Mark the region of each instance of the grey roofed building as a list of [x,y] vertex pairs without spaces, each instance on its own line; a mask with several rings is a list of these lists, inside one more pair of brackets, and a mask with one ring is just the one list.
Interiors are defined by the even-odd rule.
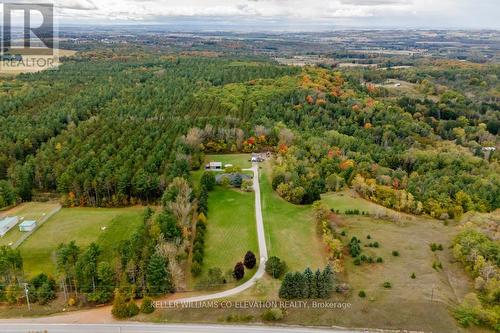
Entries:
[[0,220],[0,237],[2,237],[9,231],[19,222],[19,218],[17,217],[8,217]]
[[36,221],[32,220],[22,222],[19,226],[19,230],[22,232],[28,232],[32,231],[36,228],[37,224]]

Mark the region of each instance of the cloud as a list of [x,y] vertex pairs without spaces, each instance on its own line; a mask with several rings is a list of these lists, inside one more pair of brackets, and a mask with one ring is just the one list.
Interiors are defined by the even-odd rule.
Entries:
[[65,1],[60,1],[56,2],[56,6],[62,8],[66,9],[83,10],[97,10],[98,8],[93,2],[92,0],[63,0]]
[[359,6],[372,6],[391,5],[407,5],[412,3],[412,0],[340,0],[340,4]]
[[92,20],[97,22],[124,21],[162,22],[174,17],[211,18],[225,18],[229,21],[237,21],[241,18],[258,21],[272,19],[292,25],[294,20],[312,24],[329,20],[333,24],[338,24],[348,20],[354,25],[376,24],[386,26],[391,24],[404,27],[434,27],[439,26],[500,27],[500,21],[496,17],[500,10],[500,2],[495,0],[306,0],[149,0],[56,0],[61,10],[60,16],[62,21],[76,22]]

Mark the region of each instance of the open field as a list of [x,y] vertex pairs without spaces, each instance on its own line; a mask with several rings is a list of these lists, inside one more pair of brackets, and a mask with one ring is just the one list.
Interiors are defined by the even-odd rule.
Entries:
[[[254,194],[231,189],[224,189],[218,186],[209,196],[209,208],[203,271],[205,275],[209,268],[219,267],[224,273],[232,269],[237,262],[242,261],[246,252],[250,250],[258,256],[258,248],[254,204]],[[245,271],[245,279],[250,277],[255,273],[252,271]]]
[[[81,249],[96,241],[103,246],[103,254],[105,258],[112,255],[111,251],[114,244],[127,237],[136,230],[142,221],[143,207],[109,209],[101,208],[79,208],[63,209],[46,222],[29,238],[22,244],[20,248],[24,261],[24,269],[27,276],[32,276],[42,272],[55,274],[55,250],[60,243],[66,243],[74,240]],[[101,229],[106,226],[106,230]]]
[[[346,309],[330,309],[314,308],[310,302],[309,307],[304,309],[287,309],[284,318],[279,324],[322,326],[329,327],[333,326],[400,330],[401,328],[422,332],[459,333],[470,332],[488,332],[479,328],[461,328],[451,315],[450,310],[471,288],[471,283],[459,264],[453,262],[451,254],[446,245],[457,230],[455,226],[444,226],[441,222],[423,219],[400,226],[393,223],[366,217],[344,217],[347,234],[343,239],[346,243],[351,237],[356,236],[362,240],[363,245],[377,240],[380,244],[380,249],[363,247],[363,254],[383,257],[385,263],[357,266],[353,265],[352,258],[346,255],[346,273],[338,275],[338,282],[347,282],[352,289],[345,295],[334,293],[329,302],[337,302],[351,305]],[[185,321],[206,323],[211,322],[260,322],[264,309],[209,309],[182,309],[156,311],[153,315],[138,317],[139,321],[172,322]],[[231,299],[232,301],[253,300],[278,300],[279,281],[265,276],[256,286]],[[444,245],[444,251],[433,253],[428,245],[433,242]],[[432,268],[433,261],[440,261],[443,266],[442,270],[437,271]],[[367,297],[363,299],[358,296],[360,290],[366,291]],[[383,282],[391,282],[392,288],[387,290],[383,286]],[[392,257],[392,250],[400,251],[400,257]],[[282,255],[284,259],[293,263],[289,256]],[[415,271],[415,280],[409,276]],[[371,235],[371,240],[367,240],[367,235]]]
[[285,260],[290,270],[303,270],[308,267],[315,269],[324,267],[327,262],[327,257],[320,238],[317,233],[312,216],[312,208],[309,206],[298,206],[288,203],[277,195],[273,190],[271,184],[269,162],[263,165],[263,172],[261,178],[262,204],[264,223],[267,240],[268,251],[270,256],[277,256],[282,259]]
[[[46,203],[31,202],[27,203],[24,203],[6,211],[0,212],[0,218],[7,216],[16,216],[24,218],[24,220],[31,220],[40,221],[44,216],[48,214],[59,206],[57,203]],[[24,233],[19,231],[18,225],[13,228],[2,238],[0,238],[0,246],[8,245],[15,242],[22,237]]]
[[[343,239],[346,245],[354,235],[361,240],[362,254],[376,258],[382,256],[384,263],[353,265],[353,259],[347,254],[345,258],[346,273],[342,278],[351,286],[351,294],[350,301],[358,305],[363,313],[363,320],[372,327],[386,327],[390,328],[403,327],[428,331],[455,332],[456,323],[449,312],[449,307],[457,305],[471,289],[471,282],[460,265],[454,262],[452,254],[448,247],[457,230],[455,226],[446,226],[438,221],[421,219],[399,226],[393,223],[366,217],[343,217],[347,234]],[[442,244],[445,250],[432,252],[430,248],[431,243]],[[379,242],[380,248],[364,247],[371,242]],[[366,293],[366,299],[359,298],[358,294],[363,289]],[[433,263],[441,263],[443,268],[433,269]],[[382,286],[386,282],[390,282],[392,286],[389,290]],[[400,256],[396,257],[392,255],[392,251],[398,251]],[[414,272],[416,279],[410,278]]]
[[0,76],[9,76],[16,75],[24,73],[35,73],[40,71],[47,70],[55,69],[61,64],[60,59],[62,57],[70,57],[76,54],[76,51],[68,50],[57,50],[58,55],[23,55],[23,63],[19,63],[14,62],[11,66],[9,62],[0,63]]
[[361,212],[365,212],[373,214],[381,210],[387,210],[387,209],[362,198],[353,190],[344,191],[335,193],[329,193],[322,195],[322,201],[326,204],[328,208],[333,209],[336,211],[339,210],[342,214],[349,210],[358,210]]

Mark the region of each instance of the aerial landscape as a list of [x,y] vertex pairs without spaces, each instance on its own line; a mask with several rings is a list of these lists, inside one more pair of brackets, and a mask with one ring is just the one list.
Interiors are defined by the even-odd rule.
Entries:
[[[0,2],[3,19],[0,64],[0,332],[439,332],[500,332],[500,43],[499,4],[493,1],[444,1],[431,9],[426,0],[312,0],[307,7],[296,0],[224,0],[150,1],[125,0],[120,6],[111,1],[63,0],[53,6],[47,1]],[[23,20],[19,11],[38,11],[43,19],[40,28],[30,26],[39,19]]]

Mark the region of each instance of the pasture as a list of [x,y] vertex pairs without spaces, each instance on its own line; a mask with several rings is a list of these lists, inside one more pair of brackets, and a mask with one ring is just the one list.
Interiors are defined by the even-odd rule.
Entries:
[[96,242],[102,246],[103,258],[113,261],[113,246],[122,240],[130,236],[142,222],[144,207],[132,207],[130,208],[115,208],[111,209],[101,208],[71,208],[63,209],[46,222],[30,237],[20,246],[21,253],[23,257],[25,274],[30,277],[42,272],[56,274],[55,252],[59,244],[75,240],[78,246],[83,249],[91,243]]

